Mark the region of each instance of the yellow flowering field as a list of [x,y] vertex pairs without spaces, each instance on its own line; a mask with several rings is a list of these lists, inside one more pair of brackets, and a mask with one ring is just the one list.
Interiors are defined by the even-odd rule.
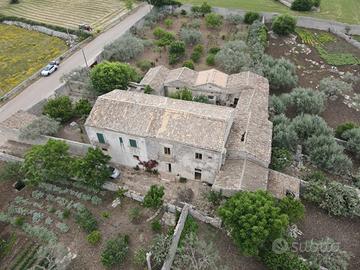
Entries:
[[58,38],[49,36],[35,31],[30,31],[14,26],[0,24],[0,96],[1,96],[32,75],[42,67],[46,65],[49,61],[53,60],[67,50],[67,46],[64,41]]

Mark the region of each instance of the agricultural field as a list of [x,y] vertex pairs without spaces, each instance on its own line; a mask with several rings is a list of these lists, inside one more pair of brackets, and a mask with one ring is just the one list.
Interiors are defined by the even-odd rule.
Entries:
[[[250,1],[246,0],[229,0],[225,1],[217,0],[208,0],[207,2],[212,6],[228,8],[235,8],[247,10],[251,11],[264,12],[268,12],[287,13],[292,15],[317,17],[318,18],[337,21],[352,24],[360,24],[360,15],[358,11],[360,10],[360,2],[356,0],[322,0],[321,2],[320,13],[312,12],[296,12],[292,11],[288,8],[280,3],[274,0],[254,0]],[[191,4],[201,4],[204,0],[181,0],[182,3]]]
[[65,0],[58,1],[52,0],[39,1],[35,0],[23,0],[18,4],[10,5],[8,0],[0,0],[0,13],[7,16],[14,16],[52,25],[60,26],[65,28],[78,29],[78,25],[83,23],[91,25],[92,28],[101,30],[112,21],[115,20],[127,12],[123,1],[119,0],[106,0],[102,1],[80,0],[73,1]]
[[0,24],[0,34],[1,38],[0,43],[0,49],[1,53],[0,58],[0,97],[4,94],[33,74],[50,61],[53,60],[67,50],[67,46],[63,40],[48,35],[33,31],[29,31],[18,27]]

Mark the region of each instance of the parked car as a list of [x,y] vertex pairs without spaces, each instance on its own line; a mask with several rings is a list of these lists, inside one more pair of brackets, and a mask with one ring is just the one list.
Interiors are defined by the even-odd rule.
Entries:
[[59,63],[60,62],[54,61],[50,62],[41,72],[41,75],[44,76],[48,76],[53,73],[58,69]]
[[111,172],[111,176],[109,176],[113,179],[115,179],[119,177],[120,175],[120,171],[117,169],[111,166],[108,167]]

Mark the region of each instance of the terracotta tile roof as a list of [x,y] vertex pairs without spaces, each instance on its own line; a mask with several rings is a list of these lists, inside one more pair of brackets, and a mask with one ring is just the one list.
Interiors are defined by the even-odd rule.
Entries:
[[20,129],[25,127],[32,123],[36,118],[37,120],[37,116],[32,114],[25,111],[19,111],[17,112],[4,121],[0,123],[2,126],[13,129]]

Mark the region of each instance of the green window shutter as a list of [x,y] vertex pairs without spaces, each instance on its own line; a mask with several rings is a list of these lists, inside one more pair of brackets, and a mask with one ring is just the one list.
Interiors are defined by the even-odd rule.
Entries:
[[136,148],[137,148],[137,144],[136,140],[130,139],[129,140],[130,146]]
[[119,137],[119,140],[120,144],[123,144],[123,141],[122,137]]
[[96,132],[99,143],[105,144],[105,140],[104,135],[100,133],[97,133]]

